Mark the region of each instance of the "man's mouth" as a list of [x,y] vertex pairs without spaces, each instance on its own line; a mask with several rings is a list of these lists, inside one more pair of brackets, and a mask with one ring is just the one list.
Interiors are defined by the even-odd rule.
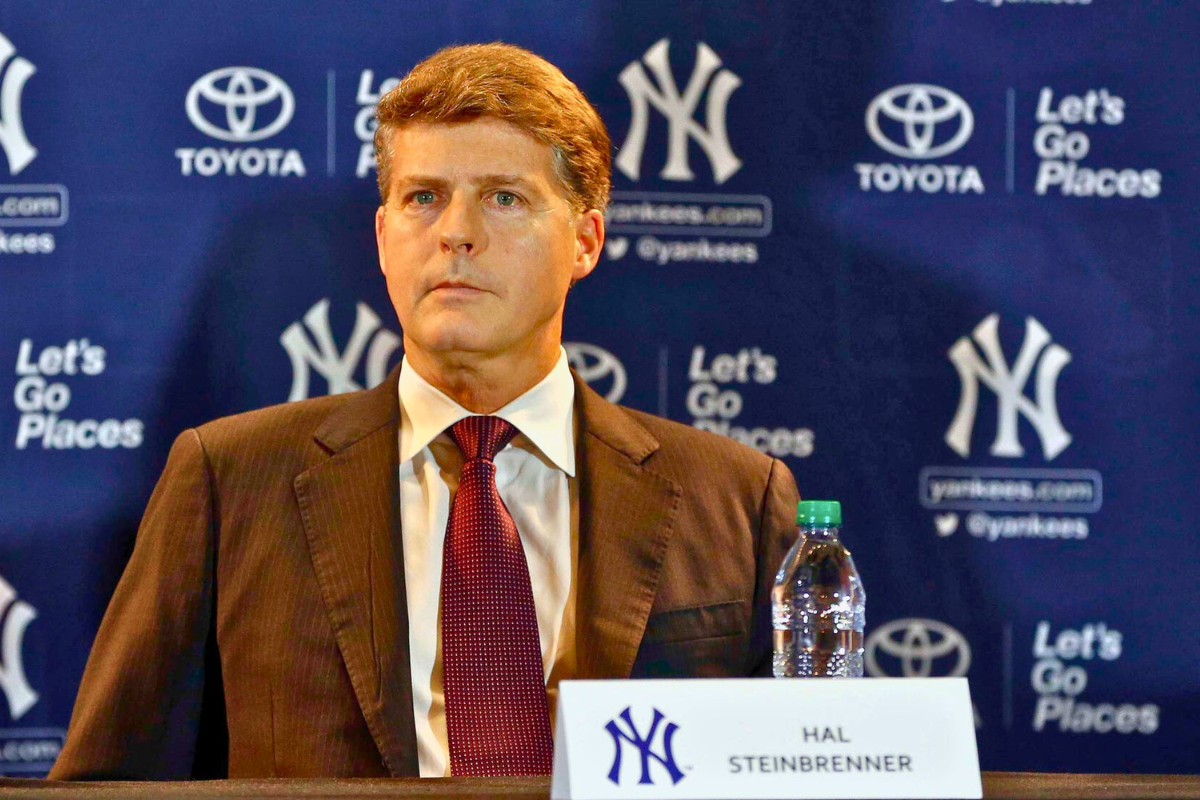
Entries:
[[467,282],[454,280],[447,280],[438,283],[433,287],[431,291],[447,295],[458,295],[465,296],[477,293],[484,293],[486,290]]

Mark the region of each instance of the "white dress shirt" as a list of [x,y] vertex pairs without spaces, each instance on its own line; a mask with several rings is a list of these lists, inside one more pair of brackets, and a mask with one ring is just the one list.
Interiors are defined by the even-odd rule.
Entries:
[[[574,574],[578,545],[578,506],[575,473],[574,385],[565,352],[561,348],[558,363],[541,382],[493,414],[513,424],[520,433],[495,457],[497,488],[517,527],[530,573],[545,676],[550,694],[552,722],[558,680],[574,672]],[[425,380],[403,359],[398,386],[401,414],[399,441],[399,495],[408,614],[412,689],[420,774],[424,778],[450,775],[442,683],[440,603],[444,537],[464,458],[445,430],[471,413]]]

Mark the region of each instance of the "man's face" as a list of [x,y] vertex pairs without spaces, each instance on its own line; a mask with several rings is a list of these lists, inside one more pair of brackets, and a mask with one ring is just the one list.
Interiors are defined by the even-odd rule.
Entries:
[[377,211],[376,230],[381,268],[410,353],[415,347],[433,359],[507,355],[545,359],[552,348],[556,358],[566,293],[571,282],[587,275],[596,264],[603,241],[603,218],[597,210],[580,214],[572,210],[554,170],[552,150],[509,122],[487,118],[452,124],[411,124],[394,133],[392,172],[388,203]]

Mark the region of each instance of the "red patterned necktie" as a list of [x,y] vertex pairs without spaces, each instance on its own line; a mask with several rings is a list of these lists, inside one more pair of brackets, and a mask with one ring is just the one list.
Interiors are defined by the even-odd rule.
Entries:
[[444,692],[451,770],[454,776],[542,775],[551,774],[553,748],[537,620],[528,568],[516,527],[497,490],[495,456],[518,432],[510,423],[492,416],[470,416],[453,425],[448,432],[465,457],[458,488],[452,503],[445,541],[442,581],[442,627]]

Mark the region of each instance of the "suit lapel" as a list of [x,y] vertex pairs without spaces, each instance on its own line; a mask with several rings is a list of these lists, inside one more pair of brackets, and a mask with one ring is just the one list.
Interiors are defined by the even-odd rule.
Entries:
[[337,642],[365,720],[386,765],[392,775],[417,775],[418,769],[410,674],[407,609],[398,503],[398,429],[397,368],[378,388],[343,399],[313,436],[329,456],[295,478],[294,487],[318,583]]
[[579,451],[580,507],[579,562],[576,609],[578,678],[624,678],[630,675],[655,596],[664,559],[676,519],[681,493],[679,485],[646,467],[643,462],[659,447],[657,440],[629,414],[598,396],[576,374],[576,409],[580,419]]

